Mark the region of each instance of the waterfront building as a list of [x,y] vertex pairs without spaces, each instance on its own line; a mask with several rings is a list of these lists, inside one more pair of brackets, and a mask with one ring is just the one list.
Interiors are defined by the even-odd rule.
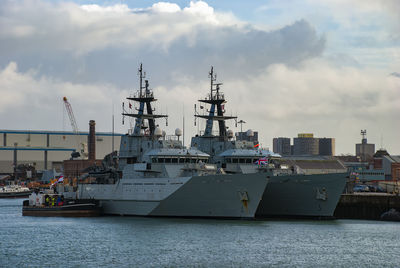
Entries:
[[273,138],[273,152],[282,155],[291,155],[291,149],[290,138],[283,137]]
[[293,151],[293,155],[319,155],[319,139],[315,138],[314,137],[312,133],[302,133],[298,134],[298,137],[293,139],[294,143]]
[[359,156],[361,159],[361,161],[371,161],[375,152],[375,144],[368,144],[366,136],[366,130],[361,130],[362,139],[361,143],[357,144],[356,145],[356,156]]
[[[62,169],[63,161],[71,158],[71,153],[79,150],[79,145],[83,143],[87,149],[87,145],[89,132],[56,131],[42,130],[0,130],[0,174],[9,174],[13,173],[18,165],[23,164],[33,166],[36,170],[51,169],[55,168],[58,172]],[[95,136],[96,147],[95,156],[96,159],[101,159],[112,151],[113,147],[112,143],[113,139],[115,146],[114,150],[118,150],[122,134],[106,132],[97,132]]]
[[334,156],[335,154],[335,139],[333,138],[319,138],[319,155]]
[[385,155],[382,159],[382,167],[385,173],[385,179],[387,180],[391,180],[400,181],[400,156],[389,155]]
[[297,138],[293,138],[293,146],[290,142],[290,138],[283,137],[273,138],[273,151],[282,155],[312,155],[331,156],[335,155],[335,138],[315,138],[313,133],[299,133]]
[[343,162],[343,164],[348,168],[348,172],[356,176],[361,182],[372,181],[381,181],[385,180],[394,181],[400,181],[400,156],[390,155],[385,149],[380,149],[373,155],[373,159],[368,162],[366,161],[362,161],[360,156],[336,156],[336,158]]

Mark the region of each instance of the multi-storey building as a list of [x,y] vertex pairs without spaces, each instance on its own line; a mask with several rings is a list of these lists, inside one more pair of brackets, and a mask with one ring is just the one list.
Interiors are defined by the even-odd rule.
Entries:
[[319,155],[335,156],[335,139],[333,138],[319,138]]
[[291,149],[290,138],[283,137],[273,138],[273,152],[282,155],[291,155]]
[[315,138],[314,138],[312,133],[301,133],[297,135],[299,136],[298,137],[293,139],[294,140],[293,155],[319,155],[319,139]]

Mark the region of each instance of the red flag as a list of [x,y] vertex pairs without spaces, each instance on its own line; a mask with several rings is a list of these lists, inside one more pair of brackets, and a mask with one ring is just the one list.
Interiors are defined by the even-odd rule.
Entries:
[[259,143],[258,143],[254,145],[254,149],[255,148],[259,147]]
[[130,102],[129,104],[129,108],[132,109],[132,106]]

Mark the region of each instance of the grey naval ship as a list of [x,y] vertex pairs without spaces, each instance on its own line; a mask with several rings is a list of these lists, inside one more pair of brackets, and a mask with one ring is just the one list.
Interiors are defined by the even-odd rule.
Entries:
[[[258,142],[254,142],[234,139],[233,131],[227,129],[225,120],[233,119],[237,122],[237,116],[224,116],[225,98],[220,89],[221,83],[216,83],[216,77],[212,68],[209,74],[211,85],[210,92],[206,98],[198,101],[210,106],[208,111],[200,114],[195,105],[195,117],[207,120],[205,131],[192,138],[191,143],[192,148],[196,148],[210,155],[210,162],[215,164],[229,174],[264,174],[268,176],[269,182],[256,213],[256,217],[299,217],[332,218],[333,214],[345,185],[347,174],[342,164],[336,159],[314,161],[338,166],[331,173],[325,174],[311,174],[301,169],[293,160],[284,158],[267,150],[257,148]],[[218,121],[218,133],[213,133],[213,121]],[[326,173],[330,171],[322,167],[320,173]],[[201,104],[200,108],[205,109]]]
[[[123,103],[123,116],[132,117],[135,121],[134,128],[121,139],[120,149],[118,159],[118,167],[114,166],[106,170],[90,172],[85,182],[78,185],[77,197],[85,199],[92,198],[99,201],[105,214],[152,216],[234,218],[254,218],[260,201],[268,183],[267,174],[262,173],[246,174],[227,174],[215,164],[209,163],[210,155],[195,148],[184,148],[179,138],[183,131],[177,129],[174,136],[167,136],[154,121],[159,118],[167,119],[167,115],[155,114],[152,105],[156,100],[147,80],[143,81],[145,75],[140,64],[139,72],[140,88],[135,94],[127,98],[130,107],[126,109]],[[131,109],[131,101],[138,104],[135,109]]]

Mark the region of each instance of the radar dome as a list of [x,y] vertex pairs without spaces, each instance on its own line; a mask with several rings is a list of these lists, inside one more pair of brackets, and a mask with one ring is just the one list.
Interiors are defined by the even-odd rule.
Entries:
[[182,130],[179,128],[178,127],[175,131],[175,135],[178,136],[182,136]]
[[161,128],[157,127],[154,132],[154,135],[158,137],[161,137],[163,134],[163,132]]
[[250,129],[248,131],[247,129],[246,135],[249,137],[253,137],[254,136],[254,132]]
[[228,130],[227,133],[228,138],[232,138],[234,135],[234,134],[232,130]]

